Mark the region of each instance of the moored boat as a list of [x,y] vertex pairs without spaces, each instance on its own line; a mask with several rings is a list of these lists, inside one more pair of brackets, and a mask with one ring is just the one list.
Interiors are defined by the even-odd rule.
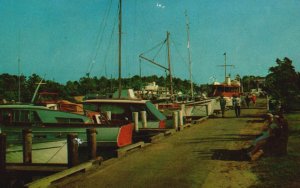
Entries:
[[226,106],[232,106],[232,98],[235,94],[235,96],[240,96],[241,94],[241,85],[239,81],[237,80],[230,80],[230,77],[226,77],[226,78],[225,82],[221,83],[214,82],[212,85],[213,90],[212,97],[218,97],[223,96],[226,100],[227,101]]
[[[133,112],[138,112],[145,111],[147,120],[147,128],[169,128],[170,124],[167,120],[166,116],[158,110],[154,104],[149,100],[143,100],[136,97],[132,89],[123,89],[119,99],[118,94],[116,91],[111,98],[98,98],[94,99],[92,98],[84,99],[82,103],[85,111],[91,111],[96,112],[103,113],[108,111],[111,112],[111,121],[120,120],[126,120],[133,123]],[[142,128],[142,119],[140,114],[139,117],[139,127]]]
[[[132,112],[137,112],[146,111],[147,121],[147,127],[150,128],[167,128],[166,116],[161,113],[155,106],[155,105],[151,103],[152,102],[147,100],[133,99],[90,99],[83,101],[83,106],[85,110],[89,110],[99,112],[111,111],[111,120],[127,120],[131,122],[133,122]],[[141,117],[139,114],[139,127],[142,127],[141,121]]]
[[109,124],[94,124],[92,120],[86,116],[53,110],[41,106],[25,105],[0,105],[0,128],[1,132],[6,133],[8,146],[7,153],[7,162],[21,162],[20,159],[22,155],[21,147],[22,139],[22,130],[26,129],[30,129],[33,135],[32,140],[33,158],[33,162],[44,163],[44,162],[59,163],[65,163],[67,159],[66,150],[66,142],[67,134],[72,133],[77,134],[78,138],[77,139],[79,146],[85,147],[87,142],[86,130],[90,128],[95,128],[97,132],[96,136],[97,146],[123,147],[132,143],[132,136],[133,126],[131,123],[124,121],[110,121]]

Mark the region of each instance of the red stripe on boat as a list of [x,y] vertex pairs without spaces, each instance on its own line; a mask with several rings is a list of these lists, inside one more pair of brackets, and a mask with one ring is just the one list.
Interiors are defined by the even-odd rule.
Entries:
[[120,147],[121,147],[132,144],[132,137],[133,129],[133,125],[134,124],[130,123],[126,125],[125,125],[120,128],[120,130],[117,142],[117,146]]
[[166,121],[165,120],[161,120],[159,123],[159,128],[166,128]]

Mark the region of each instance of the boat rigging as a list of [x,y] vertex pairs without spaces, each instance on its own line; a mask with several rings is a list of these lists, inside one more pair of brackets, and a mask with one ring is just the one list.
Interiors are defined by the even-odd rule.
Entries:
[[155,65],[160,67],[169,72],[170,86],[170,94],[172,98],[173,94],[173,89],[172,76],[171,65],[170,60],[171,62],[170,55],[170,45],[169,38],[170,34],[167,30],[167,36],[163,43],[164,44],[165,42],[167,46],[168,62],[168,67],[166,67],[144,56],[144,53],[141,53],[139,56],[140,59],[143,59]]

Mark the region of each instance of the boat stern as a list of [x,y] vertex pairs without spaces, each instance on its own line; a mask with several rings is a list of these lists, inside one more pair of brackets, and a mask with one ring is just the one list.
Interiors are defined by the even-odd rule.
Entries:
[[118,137],[117,141],[117,145],[118,147],[122,147],[132,144],[133,125],[132,123],[128,123],[128,124],[121,126],[121,128],[120,128]]

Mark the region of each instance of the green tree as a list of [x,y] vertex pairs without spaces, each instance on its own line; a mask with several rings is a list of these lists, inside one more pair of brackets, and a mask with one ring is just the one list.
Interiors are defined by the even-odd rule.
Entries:
[[269,69],[269,73],[266,78],[266,84],[265,89],[274,99],[279,100],[280,100],[285,110],[290,110],[291,105],[295,102],[297,95],[298,94],[300,90],[299,81],[299,73],[296,72],[291,60],[286,57],[282,60],[278,59],[276,59],[277,66],[272,67]]

